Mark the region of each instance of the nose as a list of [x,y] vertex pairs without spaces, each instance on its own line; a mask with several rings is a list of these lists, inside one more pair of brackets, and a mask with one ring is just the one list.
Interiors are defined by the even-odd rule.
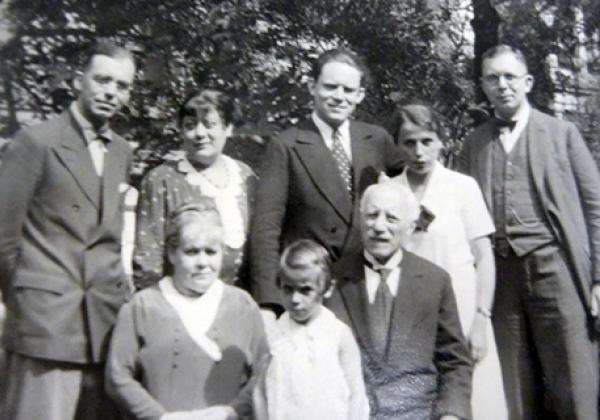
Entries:
[[206,253],[205,252],[201,252],[196,256],[195,263],[197,267],[202,268],[207,266],[208,262],[208,257]]
[[506,78],[502,75],[501,74],[498,78],[498,83],[497,81],[498,88],[503,89],[507,88],[508,87],[508,83]]
[[333,98],[340,100],[342,100],[344,96],[344,91],[342,86],[339,86],[334,90],[332,94]]
[[115,96],[117,92],[117,88],[116,83],[112,82],[108,83],[104,86],[104,92],[107,97],[111,97],[111,98]]
[[415,151],[415,156],[418,157],[422,156],[423,152],[423,145],[419,142],[417,142],[415,146],[414,153]]
[[298,291],[294,291],[291,295],[291,301],[294,306],[297,306],[301,301],[301,295]]
[[383,214],[379,214],[373,221],[372,227],[373,229],[376,233],[380,233],[384,231],[385,229],[386,224],[385,223],[385,219]]
[[207,132],[205,125],[201,123],[198,123],[196,126],[195,131],[195,135],[197,138],[201,138],[205,136]]

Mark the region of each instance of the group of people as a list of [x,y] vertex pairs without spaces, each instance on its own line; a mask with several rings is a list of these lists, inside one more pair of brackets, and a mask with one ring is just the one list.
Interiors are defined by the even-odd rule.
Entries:
[[259,177],[246,165],[222,153],[233,130],[234,100],[223,92],[206,88],[189,94],[178,111],[182,147],[144,177],[138,201],[133,283],[125,275],[120,254],[124,197],[132,155],[126,142],[110,129],[110,120],[128,101],[136,72],[132,53],[112,42],[97,43],[73,83],[79,97],[59,116],[19,132],[8,148],[0,168],[0,286],[7,311],[2,344],[7,354],[5,390],[0,402],[0,418],[15,419],[243,419],[272,420],[317,419],[587,419],[598,419],[598,352],[595,327],[600,307],[600,174],[575,125],[532,109],[526,97],[534,84],[521,51],[501,44],[483,54],[481,85],[496,114],[466,138],[456,171],[444,167],[438,159],[445,142],[440,118],[432,107],[418,100],[399,107],[391,131],[350,118],[365,95],[366,66],[357,55],[343,47],[324,52],[313,65],[309,88],[313,101],[312,114],[268,143]]

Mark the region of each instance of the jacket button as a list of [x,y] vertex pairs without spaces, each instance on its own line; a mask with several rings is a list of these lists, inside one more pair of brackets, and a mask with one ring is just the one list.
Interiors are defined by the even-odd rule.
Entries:
[[330,232],[334,234],[338,231],[338,227],[336,226],[332,227],[331,226]]
[[78,205],[73,205],[72,208],[74,212],[78,212],[80,210],[80,206]]

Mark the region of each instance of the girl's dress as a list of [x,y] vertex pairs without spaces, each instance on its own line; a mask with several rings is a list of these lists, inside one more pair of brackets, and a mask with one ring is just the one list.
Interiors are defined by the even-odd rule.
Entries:
[[[495,229],[480,190],[474,179],[446,168],[440,162],[436,163],[420,204],[431,210],[435,217],[426,231],[416,231],[405,245],[407,250],[429,260],[443,268],[449,273],[457,303],[463,334],[468,335],[476,313],[476,290],[477,278],[474,264],[475,260],[468,241],[494,233]],[[507,409],[498,355],[491,321],[488,321],[487,336],[487,356],[475,365],[472,387],[473,420],[502,420],[507,418]],[[405,172],[393,179],[410,188]]]
[[264,382],[267,411],[269,420],[297,420],[316,419],[339,420],[355,419],[367,420],[369,411],[362,375],[360,356],[358,347],[349,328],[343,323],[328,309],[321,307],[319,314],[306,325],[298,324],[285,313],[278,319],[279,334],[271,345],[271,359],[266,372]]

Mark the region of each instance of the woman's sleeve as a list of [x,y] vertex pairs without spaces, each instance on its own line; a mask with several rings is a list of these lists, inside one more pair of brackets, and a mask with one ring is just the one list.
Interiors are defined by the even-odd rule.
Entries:
[[143,420],[156,420],[166,413],[165,409],[147,392],[136,378],[140,377],[138,358],[140,347],[134,317],[134,300],[124,305],[120,311],[116,325],[112,336],[109,354],[105,370],[105,386],[107,394],[122,408],[136,419]]
[[261,376],[260,367],[264,364],[269,352],[266,335],[261,315],[258,307],[249,295],[247,295],[247,302],[250,307],[248,312],[246,312],[246,319],[248,319],[248,331],[251,331],[251,337],[249,341],[249,368],[250,372],[248,380],[231,405],[239,416],[239,419],[252,419],[252,394],[255,387]]
[[461,213],[461,217],[465,227],[467,239],[471,240],[489,235],[495,231],[494,224],[484,200],[483,195],[476,181],[472,177],[463,176],[464,181],[460,199],[462,204]]
[[135,283],[137,288],[141,289],[157,283],[163,276],[165,253],[165,226],[168,209],[166,202],[167,189],[158,173],[154,171],[148,174],[144,179],[141,186],[137,212],[135,250],[133,259],[135,272]]
[[352,332],[344,325],[340,339],[340,362],[351,392],[349,412],[351,420],[369,420],[369,405],[364,382],[361,361],[360,351]]

